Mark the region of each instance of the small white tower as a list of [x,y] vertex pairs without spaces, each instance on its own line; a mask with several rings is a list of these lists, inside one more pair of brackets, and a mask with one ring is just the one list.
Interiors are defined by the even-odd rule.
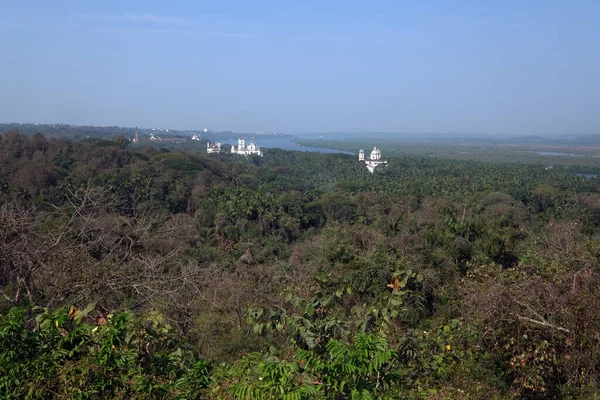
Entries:
[[364,150],[362,149],[360,149],[359,154],[359,161],[364,161]]
[[245,140],[243,139],[238,139],[238,151],[245,149]]

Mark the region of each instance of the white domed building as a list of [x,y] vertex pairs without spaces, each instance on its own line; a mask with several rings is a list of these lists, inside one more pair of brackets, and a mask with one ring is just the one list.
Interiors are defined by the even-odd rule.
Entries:
[[365,153],[363,149],[360,149],[359,154],[359,161],[364,162],[369,172],[373,173],[376,167],[383,165],[387,165],[387,161],[382,158],[380,149],[377,149],[377,147],[373,147],[375,148],[371,151],[370,157],[365,158]]

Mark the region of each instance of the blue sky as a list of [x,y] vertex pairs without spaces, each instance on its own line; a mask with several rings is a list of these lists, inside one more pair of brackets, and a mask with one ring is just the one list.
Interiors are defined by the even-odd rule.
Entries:
[[124,1],[0,0],[0,121],[89,124],[243,131],[324,132],[328,131],[473,132],[555,135],[565,133],[600,133],[600,1],[509,0],[499,1],[349,1],[172,1],[132,0]]

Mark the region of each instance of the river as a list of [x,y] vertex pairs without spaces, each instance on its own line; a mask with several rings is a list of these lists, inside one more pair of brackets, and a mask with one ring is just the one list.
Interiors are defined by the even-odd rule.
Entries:
[[[246,144],[252,142],[261,148],[277,148],[285,150],[302,151],[308,152],[331,153],[355,155],[353,153],[334,149],[303,146],[293,142],[291,138],[261,138],[250,139],[246,138]],[[226,144],[237,145],[237,139],[229,139],[225,140],[220,140],[221,143]]]

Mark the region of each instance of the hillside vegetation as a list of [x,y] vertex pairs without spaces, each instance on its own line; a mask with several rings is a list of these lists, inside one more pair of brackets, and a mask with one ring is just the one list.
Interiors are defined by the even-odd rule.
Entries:
[[271,150],[262,158],[198,154],[131,146],[127,141],[91,139],[75,142],[10,131],[1,135],[0,148],[0,397],[12,399],[164,399],[498,399],[595,398],[600,382],[600,180],[576,176],[573,169],[463,161],[414,156],[390,157],[388,167],[371,174],[353,156]]

